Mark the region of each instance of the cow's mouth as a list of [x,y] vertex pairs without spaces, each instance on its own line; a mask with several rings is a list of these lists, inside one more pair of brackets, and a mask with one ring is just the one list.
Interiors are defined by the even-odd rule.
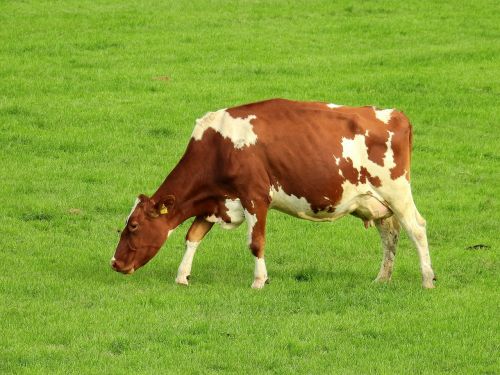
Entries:
[[135,268],[134,267],[130,267],[132,268],[119,270],[116,271],[126,275],[130,275],[134,273],[135,272]]
[[119,268],[118,265],[117,261],[113,258],[110,263],[112,269],[117,272],[124,274],[129,275],[133,274],[135,271],[134,265],[128,268]]

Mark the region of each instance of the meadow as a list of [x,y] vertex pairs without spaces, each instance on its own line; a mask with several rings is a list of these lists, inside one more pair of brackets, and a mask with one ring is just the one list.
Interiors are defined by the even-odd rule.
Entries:
[[[0,1],[0,230],[0,374],[133,373],[198,374],[235,373],[282,374],[500,374],[499,277],[499,195],[500,6],[498,1],[266,1],[4,1]],[[251,289],[254,261],[246,245],[246,225],[231,232],[215,227],[202,244],[194,262],[190,287],[180,287],[173,282],[182,255],[188,222],[179,227],[150,264],[129,277],[113,272],[108,265],[125,219],[138,193],[152,194],[184,153],[196,119],[209,111],[273,97],[403,109],[414,125],[412,185],[416,204],[427,221],[431,255],[438,279],[434,290],[421,290],[417,253],[405,234],[400,241],[392,282],[380,285],[373,283],[382,257],[377,230],[365,230],[360,220],[350,217],[335,223],[310,223],[272,211],[268,220],[266,256],[271,283],[259,292]]]

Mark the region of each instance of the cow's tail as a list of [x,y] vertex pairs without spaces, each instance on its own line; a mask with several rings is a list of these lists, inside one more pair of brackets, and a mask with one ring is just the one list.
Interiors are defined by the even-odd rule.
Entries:
[[413,128],[410,122],[409,125],[409,137],[408,148],[409,146],[408,153],[408,181],[412,180],[411,179],[411,162],[413,143]]

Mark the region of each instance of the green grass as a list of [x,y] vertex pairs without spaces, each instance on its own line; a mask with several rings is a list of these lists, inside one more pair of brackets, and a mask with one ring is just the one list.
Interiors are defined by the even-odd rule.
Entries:
[[[0,1],[0,223],[0,373],[279,373],[399,374],[420,373],[499,373],[499,189],[500,9],[499,2],[372,1],[366,2],[210,1],[172,2],[134,1],[5,1]],[[372,285],[382,255],[376,230],[365,231],[360,221],[351,217],[334,224],[314,224],[273,212],[268,219],[267,264],[272,282],[260,293],[250,289],[254,262],[246,246],[245,226],[231,232],[216,227],[199,249],[190,288],[177,287],[173,280],[183,252],[183,237],[189,222],[180,227],[152,262],[129,278],[111,271],[108,263],[118,241],[117,233],[138,192],[152,194],[184,151],[196,118],[208,111],[272,97],[401,108],[414,123],[413,186],[417,206],[427,220],[432,260],[439,279],[435,291],[421,290],[417,255],[406,236],[401,241],[391,284]],[[466,250],[474,244],[487,244],[488,249]]]

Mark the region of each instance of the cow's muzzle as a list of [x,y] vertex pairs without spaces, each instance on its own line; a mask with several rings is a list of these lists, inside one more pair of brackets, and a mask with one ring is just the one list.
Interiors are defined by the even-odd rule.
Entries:
[[125,274],[129,274],[127,275],[134,273],[135,270],[133,266],[127,268],[120,264],[119,260],[118,262],[114,257],[110,260],[110,265],[112,269],[116,271]]

